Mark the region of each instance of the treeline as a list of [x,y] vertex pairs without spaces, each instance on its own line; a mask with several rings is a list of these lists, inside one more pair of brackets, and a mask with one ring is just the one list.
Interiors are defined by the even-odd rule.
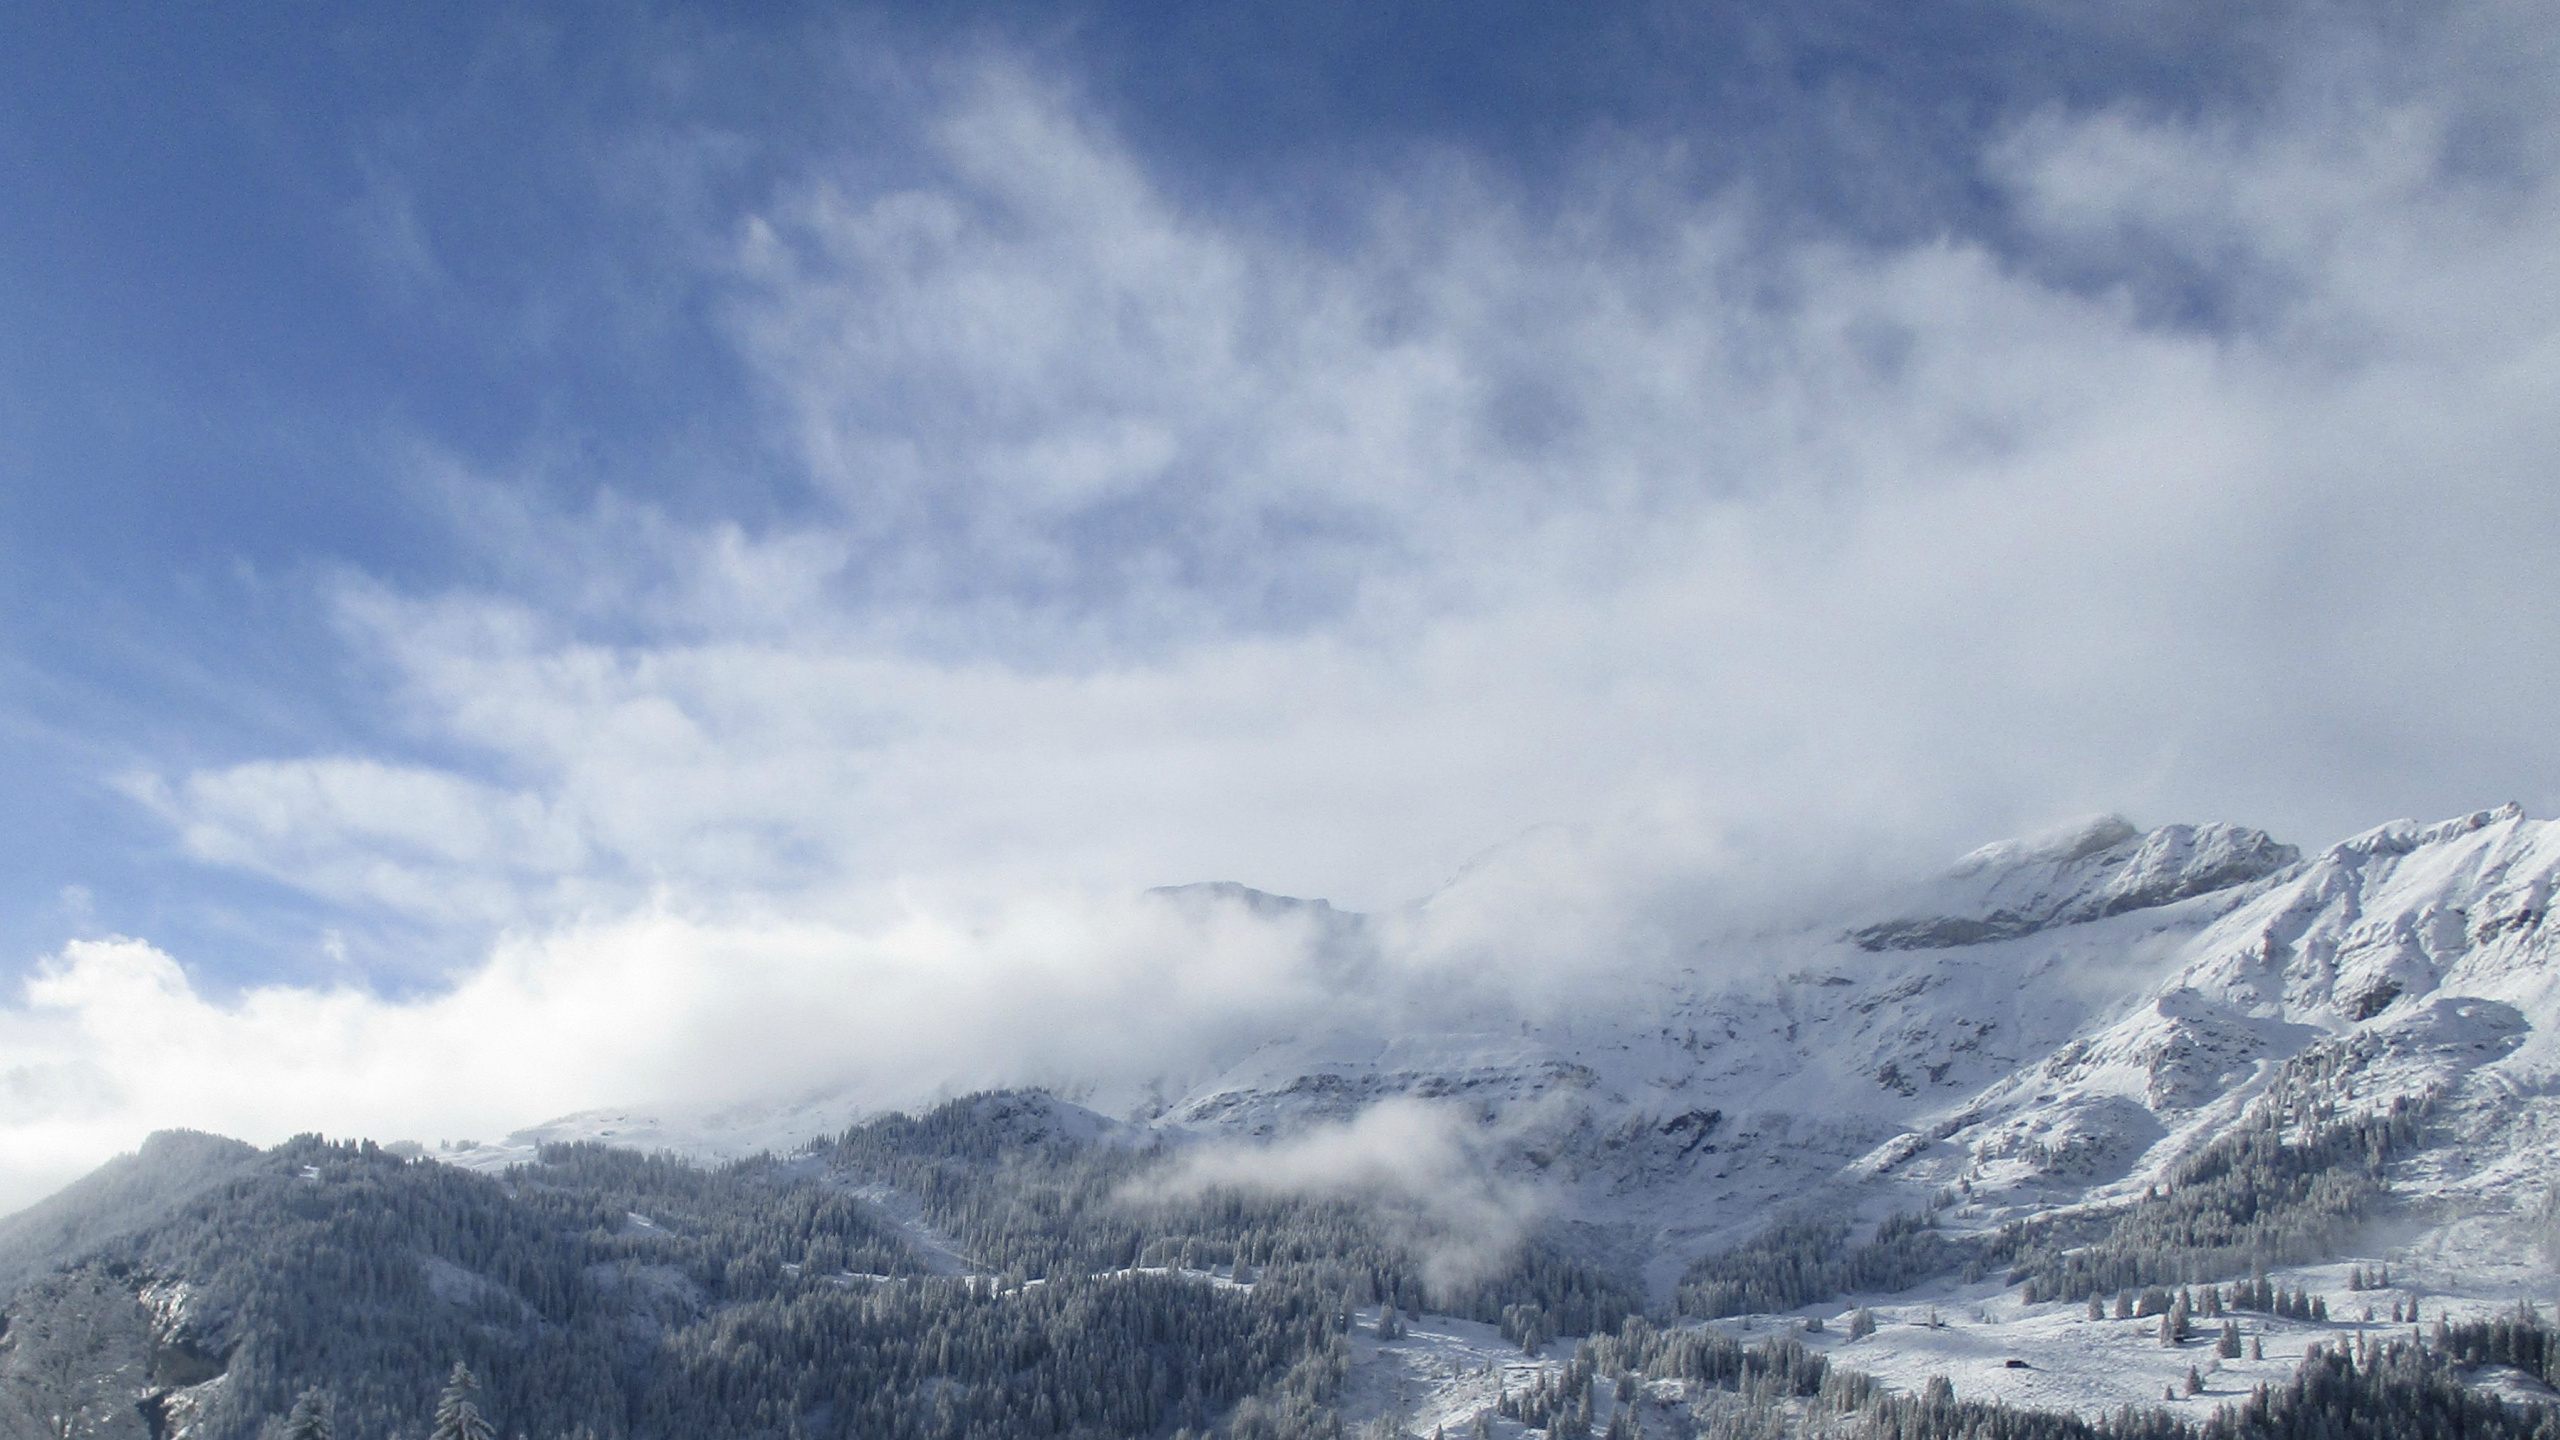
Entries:
[[794,1269],[812,1276],[924,1273],[923,1261],[892,1217],[840,1189],[809,1183],[792,1168],[768,1156],[699,1168],[671,1155],[651,1155],[584,1142],[541,1147],[537,1164],[511,1170],[505,1178],[514,1199],[558,1229],[576,1233],[589,1263],[629,1262],[674,1267],[713,1300],[757,1298],[782,1292]]
[[[2157,1286],[2117,1291],[2112,1314],[2117,1320],[2173,1316],[2181,1326],[2189,1315],[2215,1320],[2230,1312],[2254,1311],[2286,1319],[2325,1322],[2329,1319],[2325,1300],[2302,1289],[2287,1289],[2261,1277],[2234,1283],[2226,1289],[2212,1285],[2172,1290]],[[2094,1294],[2089,1299],[2088,1319],[2104,1319],[2106,1308]],[[2187,1336],[2181,1330],[2170,1338],[2183,1341]]]
[[2439,1329],[2428,1343],[2408,1339],[2318,1347],[2284,1384],[2263,1387],[2195,1422],[2161,1409],[2129,1410],[2097,1422],[1955,1400],[1950,1390],[1934,1385],[1922,1396],[1877,1396],[1854,1427],[1838,1432],[1865,1440],[2560,1440],[2560,1412],[2547,1405],[2509,1403],[2469,1383],[2465,1368],[2485,1364],[2513,1365],[2548,1381],[2550,1372],[2534,1368],[2552,1355],[2555,1335],[2538,1316],[2523,1314],[2496,1321]]
[[[1784,1337],[1749,1347],[1701,1330],[1662,1331],[1639,1319],[1583,1343],[1568,1366],[1519,1390],[1506,1390],[1473,1432],[1487,1435],[1492,1414],[1548,1431],[1551,1440],[1611,1439],[1666,1432],[1708,1440],[2292,1440],[2560,1440],[2560,1409],[2504,1401],[2470,1383],[2474,1366],[2509,1366],[2547,1384],[2560,1382],[2560,1334],[2527,1308],[2494,1320],[2438,1327],[2429,1340],[2362,1341],[2316,1348],[2292,1377],[2191,1418],[2168,1407],[2130,1407],[2099,1420],[1960,1399],[1942,1377],[1913,1393],[1893,1393]],[[1685,1381],[1674,1396],[1657,1399],[1646,1381]]]
[[1001,1093],[953,1100],[918,1116],[891,1116],[855,1127],[819,1158],[845,1183],[886,1185],[919,1204],[927,1221],[988,1270],[1028,1278],[1149,1266],[1226,1269],[1248,1276],[1276,1267],[1305,1268],[1358,1305],[1387,1302],[1408,1313],[1439,1313],[1496,1324],[1510,1340],[1534,1347],[1552,1338],[1604,1330],[1642,1309],[1641,1295],[1625,1280],[1535,1239],[1462,1275],[1434,1275],[1428,1256],[1434,1242],[1473,1246],[1474,1237],[1434,1235],[1419,1216],[1386,1214],[1375,1204],[1223,1190],[1166,1193],[1149,1184],[1178,1158],[1167,1149],[1081,1141],[1052,1122],[1048,1097]]
[[508,1415],[608,1428],[621,1411],[624,1334],[614,1297],[591,1280],[587,1230],[568,1231],[559,1213],[516,1202],[498,1180],[436,1164],[414,1163],[378,1148],[302,1137],[267,1153],[253,1170],[193,1197],[172,1216],[109,1251],[110,1263],[130,1269],[132,1284],[184,1285],[191,1293],[188,1343],[227,1374],[200,1429],[207,1440],[243,1440],[315,1385],[334,1394],[340,1437],[361,1440],[415,1432],[456,1359],[487,1377],[490,1408]]
[[[595,1145],[545,1146],[535,1163],[491,1177],[360,1145],[297,1137],[84,1257],[98,1293],[119,1296],[124,1353],[193,1360],[153,1383],[163,1389],[223,1374],[224,1384],[194,1393],[196,1440],[247,1440],[323,1393],[336,1440],[411,1440],[459,1362],[478,1378],[477,1405],[504,1433],[542,1440],[798,1440],[1226,1434],[1236,1440],[1329,1440],[1352,1310],[1373,1303],[1482,1318],[1526,1345],[1611,1327],[1637,1308],[1628,1286],[1567,1254],[1532,1243],[1461,1280],[1433,1279],[1427,1226],[1355,1203],[1224,1192],[1157,1194],[1173,1152],[1081,1137],[1042,1096],[990,1095],[876,1122],[799,1155],[704,1168]],[[891,1186],[988,1274],[937,1277],[897,1217],[863,1196]],[[134,1297],[184,1288],[183,1325],[150,1320]],[[11,1306],[13,1321],[70,1303],[37,1287]],[[1243,1285],[1141,1269],[1223,1269]]]
[[2485,1320],[2448,1324],[2440,1319],[2434,1327],[2430,1349],[2451,1363],[2466,1366],[2510,1366],[2554,1389],[2560,1389],[2560,1336],[2529,1303],[2506,1314]]
[[1789,1218],[1735,1248],[1696,1260],[1676,1286],[1675,1313],[1702,1318],[1781,1311],[1853,1293],[1897,1291],[1954,1272],[1971,1280],[2000,1267],[2030,1302],[2085,1299],[2213,1282],[2324,1258],[2343,1248],[2387,1197],[2386,1168],[2417,1141],[2426,1106],[2401,1098],[2380,1114],[2341,1119],[2320,1093],[2347,1058],[2330,1047],[2291,1061],[2250,1121],[2189,1157],[2139,1201],[2114,1214],[2029,1220],[1983,1239],[1955,1241],[1940,1234],[1932,1214],[1897,1214],[1863,1243],[1852,1245],[1849,1221],[1817,1214]]
[[2201,1283],[2324,1258],[2343,1248],[2386,1197],[2386,1167],[2415,1141],[2421,1121],[2419,1108],[2402,1100],[2382,1114],[2340,1121],[2319,1110],[2289,1120],[2283,1106],[2271,1106],[2244,1128],[2220,1137],[2176,1168],[2167,1181],[2109,1222],[2103,1233],[2085,1243],[2067,1227],[2027,1223],[1995,1241],[1991,1258],[2010,1264],[2009,1283],[2023,1285],[2029,1302],[2078,1299],[2139,1287]]
[[[1548,1433],[1549,1440],[1632,1440],[1648,1432],[1649,1409],[1680,1433],[1689,1433],[1697,1409],[1717,1411],[1720,1396],[1744,1397],[1792,1420],[1802,1418],[1805,1400],[1824,1396],[1832,1414],[1850,1414],[1874,1396],[1877,1388],[1865,1377],[1839,1368],[1792,1339],[1782,1338],[1747,1347],[1714,1332],[1698,1329],[1664,1331],[1636,1316],[1617,1329],[1583,1341],[1568,1364],[1515,1391],[1505,1386],[1490,1413]],[[1681,1381],[1677,1399],[1668,1402],[1649,1400],[1645,1381]],[[1489,1433],[1490,1424],[1479,1423],[1477,1434]]]
[[[480,1378],[476,1404],[506,1435],[593,1440],[986,1440],[1008,1436],[1090,1439],[1201,1429],[1250,1398],[1257,1440],[1325,1440],[1347,1318],[1342,1288],[1308,1271],[1277,1268],[1251,1291],[1154,1274],[1059,1275],[1037,1284],[926,1276],[887,1216],[836,1188],[763,1160],[706,1172],[585,1146],[545,1152],[542,1163],[496,1178],[304,1137],[79,1268],[85,1285],[34,1286],[12,1305],[11,1328],[26,1336],[77,1325],[93,1370],[164,1368],[170,1355],[197,1357],[170,1385],[223,1376],[188,1432],[204,1440],[254,1440],[315,1392],[326,1396],[336,1440],[408,1440],[421,1432],[457,1360]],[[137,1293],[187,1290],[186,1324],[153,1337]],[[39,1378],[4,1398],[33,1414],[61,1410]],[[869,1279],[817,1268],[839,1252],[899,1278]],[[56,1392],[96,1378],[65,1365]]]
[[[1311,1357],[1339,1366],[1347,1357],[1337,1296],[1283,1276],[1246,1294],[1158,1274],[1122,1274],[1095,1278],[1063,1276],[1010,1291],[967,1278],[870,1285],[737,1306],[674,1336],[658,1350],[630,1405],[628,1427],[636,1435],[731,1440],[771,1436],[841,1436],[877,1440],[995,1440],[1015,1436],[1118,1437],[1207,1430],[1225,1412]],[[1330,1399],[1330,1385],[1316,1385],[1314,1400]]]
[[[1348,1362],[1351,1312],[1368,1304],[1483,1319],[1532,1350],[1559,1336],[1589,1335],[1564,1370],[1504,1396],[1492,1412],[1565,1439],[1668,1431],[1737,1440],[1785,1434],[2151,1440],[2151,1436],[2554,1435],[2546,1419],[2467,1400],[2452,1366],[2497,1363],[2550,1377],[2555,1344],[2536,1316],[2439,1331],[2433,1345],[2354,1349],[2200,1427],[2149,1412],[2097,1423],[1958,1402],[1945,1391],[1895,1398],[1792,1341],[1747,1347],[1705,1330],[1658,1328],[1616,1277],[1535,1241],[1455,1282],[1429,1264],[1435,1238],[1419,1217],[1347,1202],[1161,1186],[1179,1152],[1097,1137],[1046,1096],[989,1094],[871,1123],[797,1155],[705,1169],[593,1145],[545,1147],[536,1163],[494,1177],[303,1136],[206,1185],[11,1303],[12,1344],[92,1332],[176,1386],[222,1374],[188,1432],[199,1440],[250,1440],[325,1394],[336,1440],[412,1440],[459,1361],[481,1379],[475,1402],[504,1435],[541,1440],[1102,1440],[1107,1437],[1339,1440],[1331,1404]],[[2037,1299],[2064,1291],[2178,1325],[2233,1309],[2311,1307],[2257,1277],[2228,1286],[2179,1275],[2216,1264],[2288,1263],[2380,1193],[2358,1191],[2415,1132],[2411,1109],[2350,1122],[2308,1105],[2206,1147],[2155,1193],[2064,1250],[2057,1226],[2000,1237]],[[1951,1243],[1925,1216],[1898,1216],[1855,1246],[1844,1222],[1800,1217],[1689,1271],[1677,1296],[1685,1315],[1787,1309],[1844,1291],[1893,1289],[1984,1262],[1991,1247]],[[934,1276],[905,1225],[870,1198],[891,1189],[985,1273]],[[2358,1429],[2322,1431],[2314,1419],[2348,1403],[2382,1408]],[[188,1295],[175,1327],[131,1297]]]
[[1806,1216],[1784,1221],[1745,1244],[1694,1262],[1677,1286],[1675,1303],[1678,1314],[1703,1318],[1782,1311],[1853,1292],[1901,1290],[1960,1267],[1969,1252],[1939,1233],[1933,1215],[1907,1214],[1888,1217],[1866,1243],[1849,1247],[1850,1224],[1843,1220]]

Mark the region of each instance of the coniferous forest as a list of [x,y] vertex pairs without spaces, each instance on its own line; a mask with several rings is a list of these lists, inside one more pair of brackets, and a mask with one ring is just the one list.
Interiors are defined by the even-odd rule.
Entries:
[[[340,1440],[423,1434],[459,1363],[473,1379],[473,1406],[509,1435],[620,1437],[870,1437],[1137,1436],[1212,1429],[1277,1437],[1326,1433],[1352,1308],[1381,1301],[1502,1323],[1532,1340],[1609,1328],[1635,1308],[1620,1283],[1535,1245],[1456,1290],[1427,1286],[1416,1245],[1355,1204],[1210,1194],[1137,1199],[1132,1184],[1168,1156],[1050,1133],[1040,1099],[987,1096],[859,1127],[831,1145],[709,1169],[588,1144],[545,1148],[537,1163],[488,1176],[359,1144],[304,1137],[262,1154],[201,1137],[169,1136],[64,1214],[32,1213],[13,1224],[4,1274],[15,1274],[6,1395],[13,1425],[64,1412],[106,1423],[143,1370],[169,1398],[145,1403],[134,1432],[254,1440],[319,1393]],[[946,1274],[866,1192],[910,1196],[926,1225],[970,1258],[970,1274]],[[197,1177],[193,1188],[151,1169],[155,1157]]]
[[802,1152],[708,1168],[588,1143],[543,1148],[536,1162],[485,1175],[371,1145],[303,1137],[269,1151],[174,1133],[0,1229],[0,1284],[10,1287],[0,1362],[0,1434],[255,1440],[730,1440],[1335,1436],[1355,1310],[1380,1305],[1382,1337],[1413,1313],[1478,1319],[1529,1350],[1578,1335],[1570,1362],[1502,1395],[1478,1417],[1568,1440],[1598,1435],[1972,1437],[2560,1436],[2553,1413],[2490,1398],[2465,1380],[2479,1366],[2560,1379],[2560,1338],[2534,1313],[2319,1350],[2295,1378],[2197,1420],[2150,1409],[2096,1421],[1960,1401],[1944,1385],[1896,1395],[1785,1336],[1750,1345],[1679,1317],[1782,1310],[1836,1293],[1886,1291],[1955,1269],[2002,1264],[2033,1299],[2079,1298],[2233,1347],[2228,1311],[2308,1312],[2310,1302],[2250,1275],[2253,1263],[2314,1250],[2368,1209],[2380,1165],[2414,1117],[2338,1126],[2313,1113],[2226,1136],[2138,1203],[2074,1237],[2043,1228],[1952,1241],[1924,1214],[1897,1216],[1854,1245],[1846,1222],[1799,1217],[1689,1271],[1672,1315],[1648,1316],[1626,1281],[1537,1240],[1461,1283],[1433,1279],[1413,1220],[1361,1203],[1151,1185],[1178,1156],[1061,1127],[1046,1096],[995,1093],[871,1122]]

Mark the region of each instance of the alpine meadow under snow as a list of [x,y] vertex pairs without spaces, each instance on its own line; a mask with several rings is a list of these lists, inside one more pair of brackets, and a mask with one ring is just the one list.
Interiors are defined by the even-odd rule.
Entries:
[[0,19],[0,1268],[0,1440],[1522,1440],[2119,1440],[2559,1436],[2560,1134],[2560,184],[2560,25],[2534,0],[1534,6],[1015,4],[589,8],[542,0],[325,15],[254,0],[221,10],[25,7]]

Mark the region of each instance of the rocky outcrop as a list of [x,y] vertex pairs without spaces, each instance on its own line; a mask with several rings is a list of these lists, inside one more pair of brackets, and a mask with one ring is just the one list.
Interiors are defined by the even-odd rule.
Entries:
[[1866,951],[1942,949],[2019,938],[2050,929],[2168,905],[2262,880],[2300,862],[2300,851],[2258,830],[2228,825],[2171,825],[2143,833],[2119,816],[2109,814],[2038,839],[1997,843],[1967,856],[1930,891],[1928,910],[1860,927],[1849,938]]

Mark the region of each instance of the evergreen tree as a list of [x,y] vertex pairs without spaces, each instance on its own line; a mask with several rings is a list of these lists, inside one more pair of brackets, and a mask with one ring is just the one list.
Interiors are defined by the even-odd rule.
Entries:
[[335,1440],[331,1405],[326,1391],[315,1388],[306,1390],[297,1399],[283,1427],[281,1440]]
[[457,1360],[436,1405],[429,1440],[493,1440],[496,1428],[481,1415],[472,1398],[478,1388],[477,1381],[465,1364]]
[[2110,1216],[2076,1216],[2018,1222],[1982,1248],[1981,1262],[2009,1264],[2011,1284],[2025,1284],[2028,1301],[2071,1300],[2110,1289],[2207,1281],[2266,1264],[2298,1264],[2332,1254],[2352,1237],[2387,1193],[2384,1174],[2392,1158],[2415,1142],[2425,1117],[2425,1105],[2400,1099],[2385,1114],[2337,1122],[2317,1094],[2345,1053],[2329,1046],[2296,1057],[2244,1126],[2214,1141],[2180,1164],[2169,1185],[2149,1187],[2141,1200]]
[[1948,1271],[1973,1264],[1972,1250],[1945,1239],[1938,1231],[1934,1214],[1922,1213],[1889,1216],[1865,1244],[1850,1245],[1851,1225],[1845,1220],[1806,1216],[1785,1219],[1738,1248],[1700,1259],[1683,1276],[1674,1299],[1679,1314],[1708,1318],[1787,1310],[1846,1293],[1901,1290]]

